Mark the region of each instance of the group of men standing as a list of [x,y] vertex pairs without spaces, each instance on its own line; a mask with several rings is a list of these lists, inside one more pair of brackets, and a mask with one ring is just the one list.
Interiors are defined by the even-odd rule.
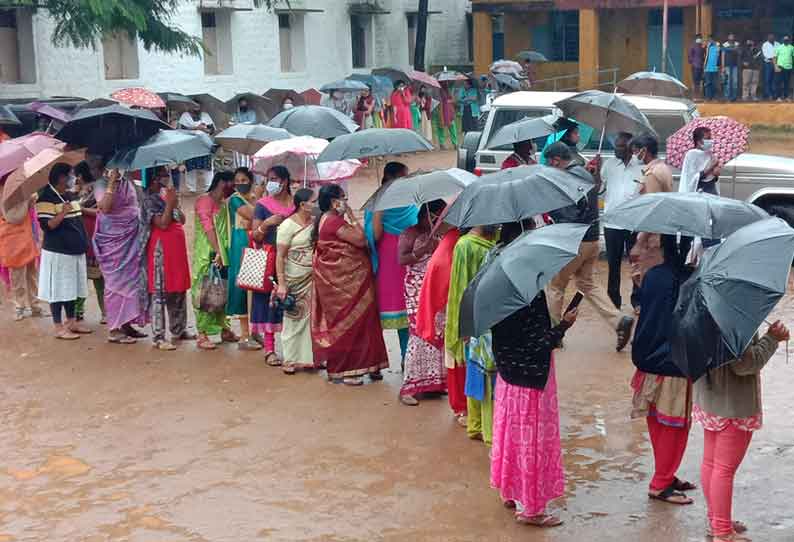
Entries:
[[[736,101],[740,98],[746,101],[756,101],[760,99],[781,101],[792,99],[791,85],[792,71],[794,67],[794,47],[789,36],[783,36],[782,43],[777,41],[774,34],[769,34],[766,41],[760,45],[752,39],[747,39],[744,44],[740,43],[733,34],[729,34],[727,41],[721,43],[712,36],[705,40],[698,34],[688,52],[688,61],[692,70],[693,90],[695,97],[702,97],[707,100],[714,100],[719,98],[721,88],[723,100]],[[759,85],[763,92],[759,96]]]

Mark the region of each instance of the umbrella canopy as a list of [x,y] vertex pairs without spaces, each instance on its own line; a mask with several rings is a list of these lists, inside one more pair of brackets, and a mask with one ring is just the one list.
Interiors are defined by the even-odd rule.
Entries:
[[272,142],[267,144],[253,156],[253,171],[265,175],[269,169],[276,165],[282,165],[286,167],[294,178],[314,183],[321,182],[335,182],[347,179],[355,175],[362,164],[357,160],[347,160],[335,162],[317,163],[316,158],[328,145],[328,140],[307,136],[301,136]]
[[377,76],[369,74],[351,74],[346,78],[363,82],[371,88],[373,93],[378,99],[383,100],[387,99],[395,89],[390,78],[383,76]]
[[395,67],[384,67],[382,68],[376,68],[371,71],[372,75],[388,77],[393,82],[402,81],[407,84],[411,82],[410,71],[412,70],[405,70]]
[[513,76],[508,74],[502,73],[496,73],[491,76],[498,82],[498,83],[510,89],[515,90],[521,90],[521,82]]
[[492,74],[505,74],[514,76],[520,78],[524,76],[524,70],[522,65],[517,62],[510,60],[497,60],[490,65],[489,70]]
[[646,116],[632,103],[613,93],[608,93],[598,90],[589,90],[555,103],[565,117],[570,117],[593,128],[602,132],[602,141],[604,133],[615,133],[623,131],[637,134],[646,133],[656,134]]
[[317,90],[313,88],[309,88],[301,92],[300,94],[303,98],[305,102],[305,105],[320,105],[323,97],[321,93]]
[[594,186],[592,177],[582,166],[566,170],[540,165],[532,165],[507,169],[481,177],[475,182],[467,186],[449,209],[444,221],[459,228],[515,222],[540,214],[553,211],[579,202]]
[[261,124],[250,125],[246,124],[238,124],[228,128],[215,136],[215,142],[225,149],[248,155],[253,155],[269,142],[286,139],[293,137],[290,133],[281,128],[276,128]]
[[46,149],[51,148],[61,149],[66,145],[61,141],[56,139],[50,135],[40,132],[36,132],[16,138],[10,139],[0,143],[0,178],[21,166],[24,162]]
[[202,110],[207,112],[212,119],[216,128],[220,129],[228,125],[229,117],[226,111],[226,105],[224,102],[212,95],[204,93],[205,94],[195,94],[189,95],[189,98],[198,103]]
[[368,86],[364,82],[352,79],[344,79],[323,85],[320,89],[321,92],[328,93],[335,91],[356,92],[368,89]]
[[294,106],[306,105],[306,101],[304,97],[293,89],[287,89],[271,88],[262,95],[272,101],[267,111],[270,118],[272,118],[283,110],[283,104],[286,99],[290,99]]
[[704,193],[648,193],[629,200],[602,216],[602,221],[607,227],[632,231],[666,234],[674,235],[679,233],[689,236],[697,236],[707,239],[723,239],[741,228],[770,216],[763,209],[752,204],[732,199]]
[[156,109],[165,108],[166,104],[160,96],[150,90],[140,87],[131,87],[118,90],[111,94],[111,98],[121,103],[146,109]]
[[685,84],[676,78],[665,73],[644,71],[632,74],[618,83],[617,88],[618,91],[630,94],[639,94],[657,96],[680,97],[684,97],[688,90]]
[[123,148],[133,146],[141,143],[162,129],[169,130],[170,126],[160,120],[150,111],[143,109],[132,109],[119,105],[114,105],[106,107],[80,110],[56,135],[58,139],[77,147],[88,147],[89,152],[97,154],[109,154]]
[[117,105],[120,103],[118,101],[107,98],[97,98],[86,102],[78,106],[75,111],[80,111],[86,109],[93,109],[111,106],[112,105]]
[[358,159],[418,152],[423,152],[433,150],[432,144],[423,137],[412,130],[402,129],[371,128],[366,130],[344,135],[334,139],[318,158],[318,162],[326,162],[347,159]]
[[473,173],[457,168],[417,173],[410,176],[397,179],[381,186],[365,204],[364,208],[376,212],[398,207],[413,205],[417,207],[437,199],[442,199],[457,196],[466,187],[478,179]]
[[13,125],[18,126],[22,125],[21,121],[18,118],[13,112],[7,105],[2,105],[0,108],[0,125]]
[[580,244],[589,226],[585,224],[556,224],[527,232],[505,247],[497,250],[497,254],[487,262],[464,291],[460,307],[460,337],[477,337],[488,331],[491,327],[517,311],[529,305],[547,283],[578,255]]
[[348,117],[333,108],[309,105],[296,107],[281,112],[267,124],[272,127],[284,128],[293,135],[302,136],[310,136],[325,139],[336,138],[340,136],[354,132],[358,129],[358,125]]
[[27,204],[31,197],[48,183],[50,170],[56,163],[63,162],[73,166],[85,159],[85,150],[79,150],[64,152],[60,149],[54,148],[46,148],[27,160],[17,169],[9,175],[3,188],[2,201],[2,213],[7,216],[14,207]]
[[456,71],[445,70],[437,73],[433,76],[440,82],[462,82],[467,80],[469,78],[467,76],[461,73]]
[[685,154],[694,147],[692,134],[696,128],[703,127],[709,128],[712,133],[713,146],[712,153],[722,166],[748,150],[750,129],[743,124],[728,117],[722,116],[715,117],[700,117],[696,118],[670,136],[667,140],[666,160],[671,165],[678,168],[682,167]]
[[120,150],[108,161],[108,167],[132,170],[141,170],[146,168],[176,164],[191,159],[212,154],[213,143],[207,134],[194,131],[168,130],[159,132],[141,144]]
[[517,59],[532,62],[536,62],[538,63],[543,62],[548,62],[548,58],[540,52],[536,51],[529,50],[525,50],[518,53],[516,56]]
[[240,93],[225,102],[226,113],[230,116],[235,115],[238,111],[239,101],[244,98],[248,103],[249,108],[256,112],[257,122],[262,123],[267,122],[270,118],[268,111],[272,111],[274,107],[273,102],[267,97],[249,92],[244,93]]
[[62,110],[44,103],[38,102],[34,102],[28,105],[28,109],[41,115],[43,115],[51,119],[65,124],[71,119],[71,115]]
[[794,229],[781,219],[770,218],[744,227],[730,236],[721,244],[707,251],[696,272],[681,288],[674,313],[673,360],[685,374],[695,380],[707,372],[741,356],[760,326],[785,293],[794,254]]
[[420,85],[424,85],[428,86],[432,88],[441,89],[439,81],[432,76],[424,72],[416,70],[409,70],[408,74],[412,82]]
[[509,124],[501,128],[488,143],[488,147],[493,148],[542,137],[556,133],[558,131],[555,124],[559,118],[553,115],[547,115],[543,117],[531,118],[526,118]]
[[200,107],[198,103],[187,96],[179,93],[167,92],[158,93],[159,97],[165,102],[167,108],[175,111],[182,112],[191,110]]

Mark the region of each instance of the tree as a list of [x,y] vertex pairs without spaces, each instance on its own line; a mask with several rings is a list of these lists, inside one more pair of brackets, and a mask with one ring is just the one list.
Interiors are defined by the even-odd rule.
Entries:
[[428,14],[429,6],[429,0],[419,0],[418,6],[417,21],[416,35],[414,57],[414,69],[421,71],[425,71],[425,58]]
[[[78,48],[94,48],[103,36],[121,33],[125,33],[133,39],[140,39],[146,50],[155,50],[167,53],[176,53],[198,56],[205,52],[200,37],[191,35],[172,24],[172,16],[182,0],[0,0],[0,8],[37,8],[47,10],[56,24],[52,37],[54,45],[71,45]],[[254,0],[255,6],[271,9],[279,2],[288,4],[288,0]]]

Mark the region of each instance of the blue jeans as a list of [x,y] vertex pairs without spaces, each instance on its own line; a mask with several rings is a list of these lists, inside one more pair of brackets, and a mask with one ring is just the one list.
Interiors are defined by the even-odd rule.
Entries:
[[739,77],[738,66],[725,67],[725,72],[724,79],[725,83],[723,89],[724,99],[732,101],[736,101],[738,96],[738,91]]
[[707,100],[711,100],[715,98],[717,92],[719,76],[718,72],[707,71],[704,75],[704,98]]
[[776,86],[777,88],[775,98],[787,99],[791,97],[791,79],[792,69],[781,69],[781,71],[776,73]]
[[774,67],[772,62],[765,62],[763,66],[763,97],[766,99],[770,99],[774,98],[776,94],[775,89],[775,76]]

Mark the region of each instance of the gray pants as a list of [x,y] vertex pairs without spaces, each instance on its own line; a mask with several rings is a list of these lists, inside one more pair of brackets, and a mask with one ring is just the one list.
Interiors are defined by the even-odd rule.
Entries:
[[170,331],[173,338],[179,338],[185,333],[187,326],[187,319],[186,292],[178,293],[150,294],[150,308],[151,306],[153,340],[156,342],[166,340],[166,311],[167,311]]

